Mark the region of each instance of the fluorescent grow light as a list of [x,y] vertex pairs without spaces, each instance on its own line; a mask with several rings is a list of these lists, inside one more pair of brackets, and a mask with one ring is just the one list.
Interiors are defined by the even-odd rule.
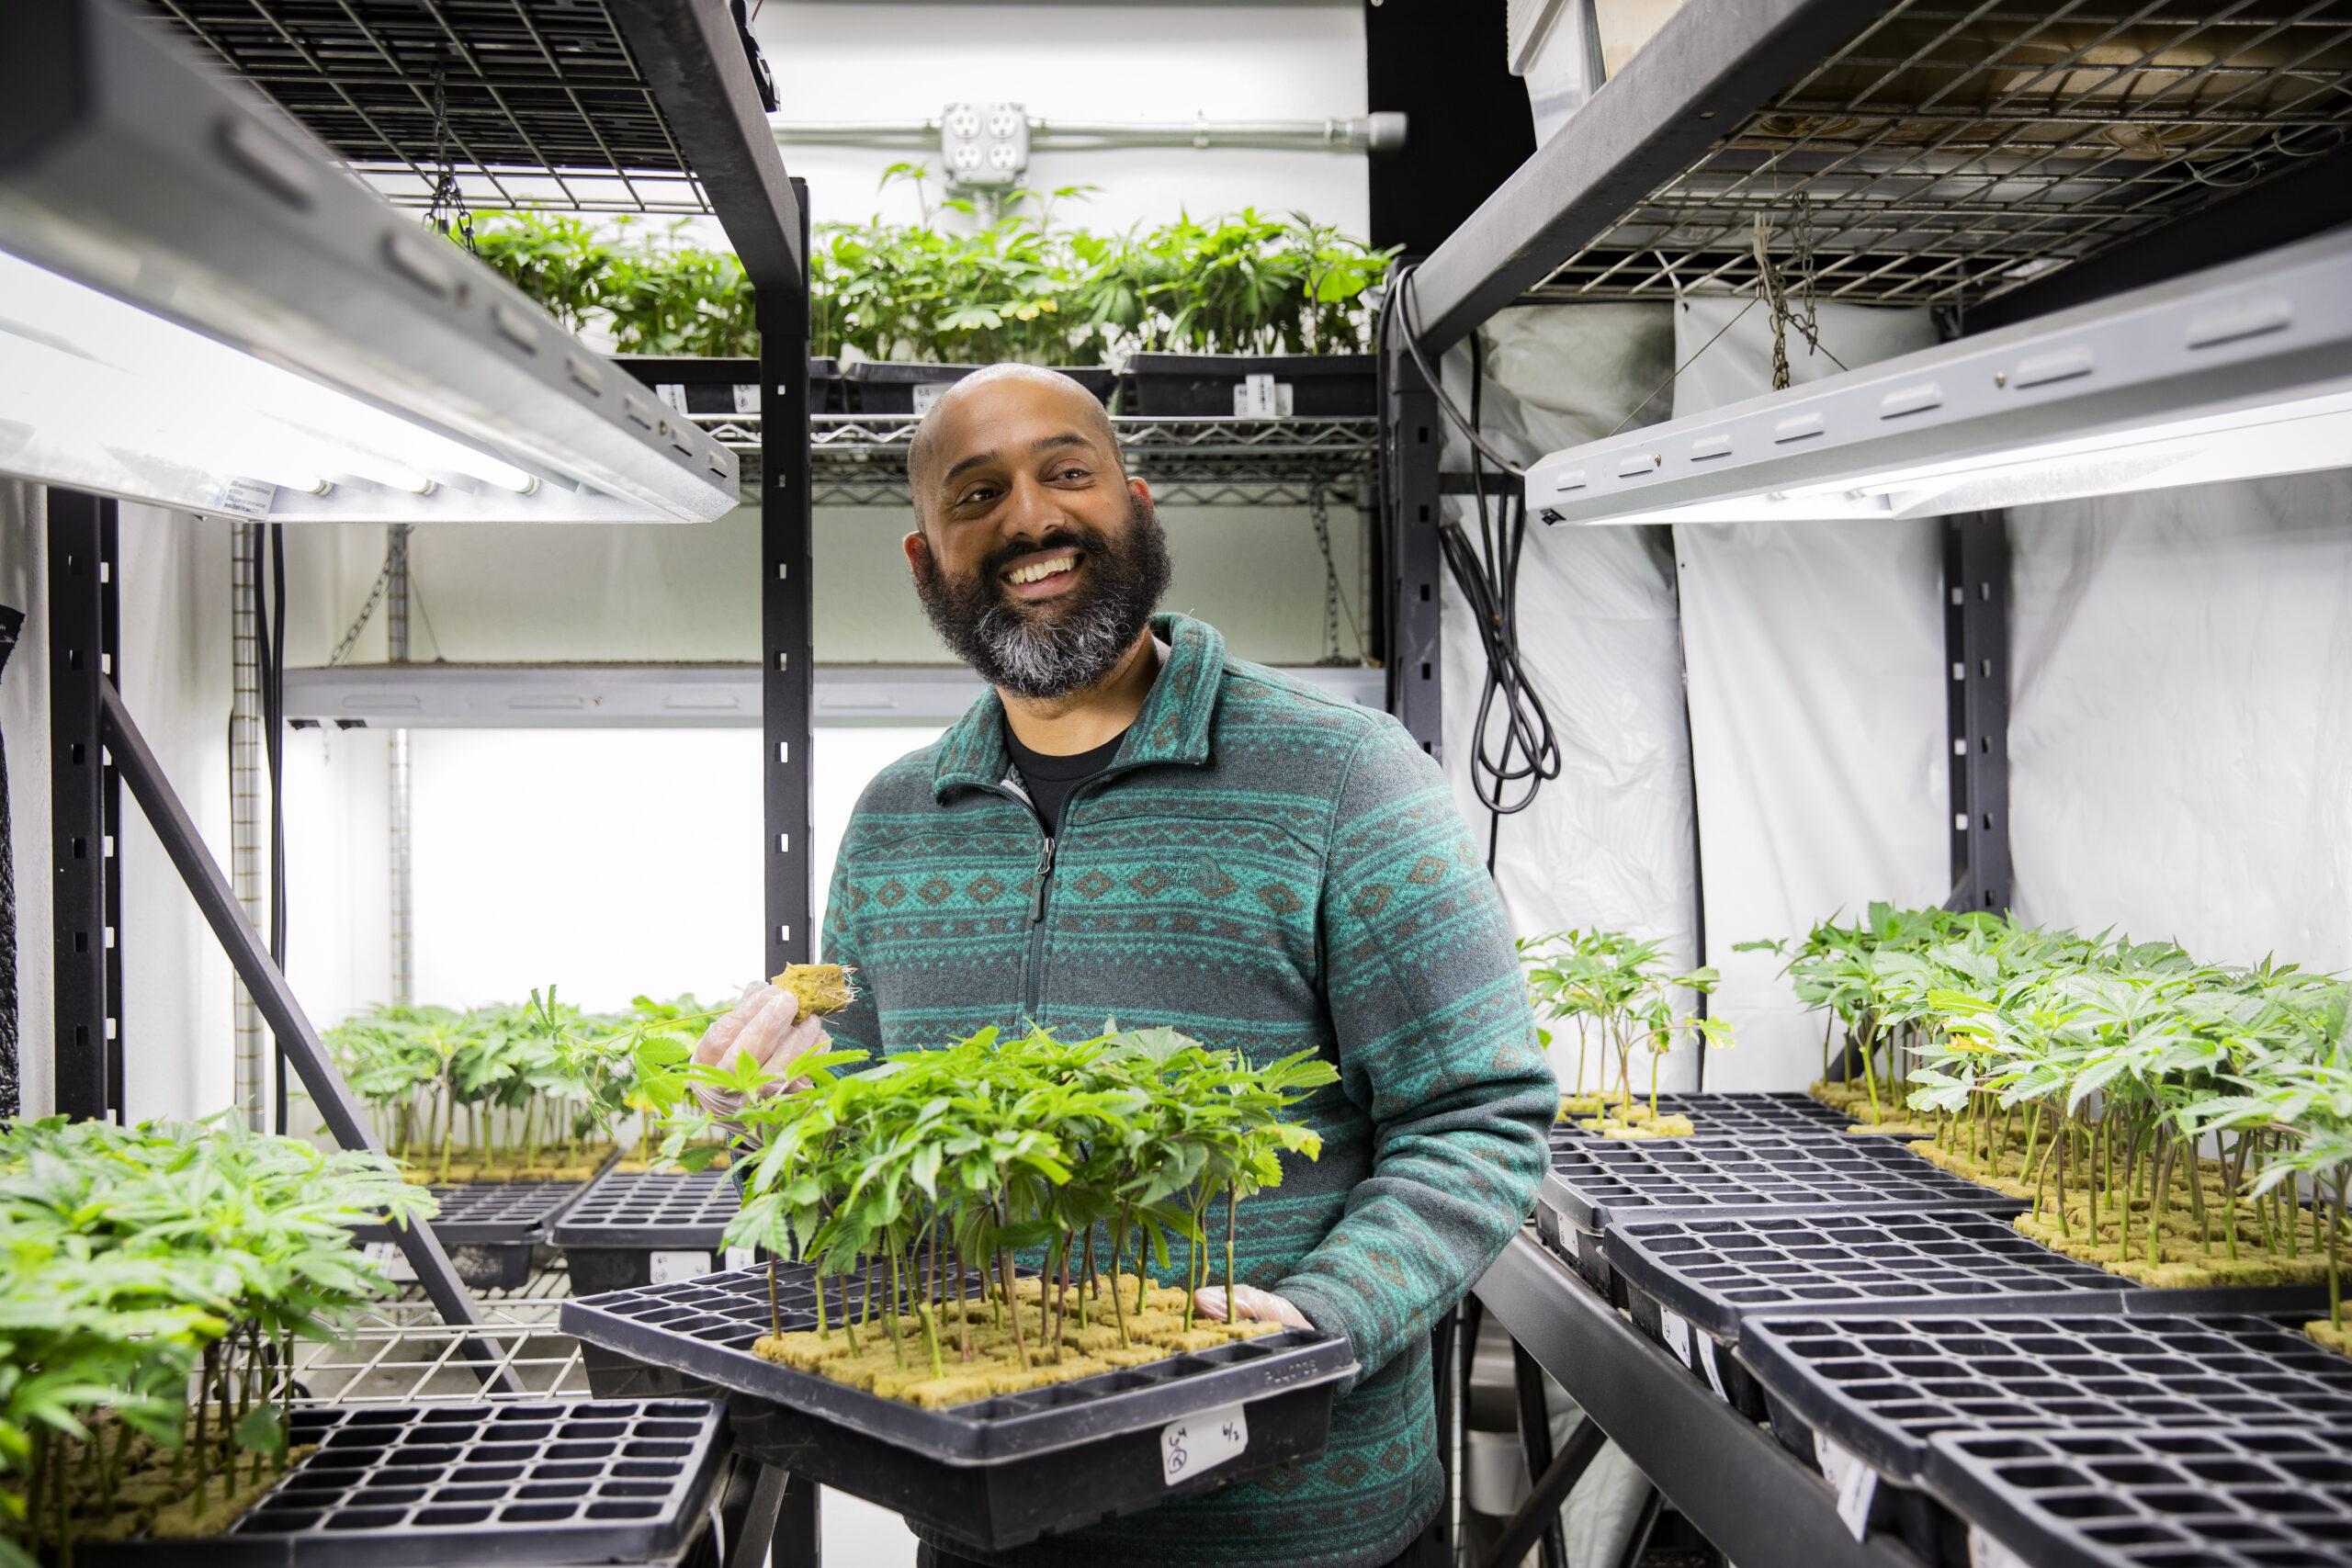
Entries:
[[11,0],[0,8],[0,472],[187,510],[295,521],[700,521],[738,504],[736,457],[577,342],[503,277],[392,209],[254,95],[191,58],[177,41],[107,0]]
[[2352,465],[2352,229],[2073,310],[1546,457],[1529,471],[1526,494],[1546,522],[1590,524],[1889,519],[1952,513]]

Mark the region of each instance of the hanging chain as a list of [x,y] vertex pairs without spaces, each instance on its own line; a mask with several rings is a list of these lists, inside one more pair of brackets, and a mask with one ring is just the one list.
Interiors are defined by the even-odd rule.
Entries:
[[456,176],[454,161],[448,154],[449,128],[447,111],[446,64],[436,62],[433,74],[434,151],[432,161],[435,170],[435,185],[426,211],[426,222],[446,236],[453,232],[469,253],[479,254],[474,236],[472,218]]
[[393,561],[389,551],[386,558],[359,613],[332,653],[328,661],[330,668],[342,665],[387,592],[393,569]]
[[1324,616],[1326,649],[1322,663],[1329,665],[1353,663],[1342,654],[1340,634],[1341,595],[1329,534],[1327,500],[1323,488],[1317,484],[1310,489],[1309,510],[1315,536],[1326,570]]
[[1815,281],[1815,234],[1808,200],[1801,194],[1794,201],[1794,215],[1788,231],[1792,250],[1786,265],[1776,263],[1770,252],[1771,223],[1760,214],[1755,220],[1752,240],[1758,293],[1771,313],[1773,340],[1772,389],[1779,391],[1792,386],[1792,371],[1787,352],[1787,336],[1792,326],[1804,338],[1812,353],[1826,357],[1841,370],[1848,368],[1820,344]]

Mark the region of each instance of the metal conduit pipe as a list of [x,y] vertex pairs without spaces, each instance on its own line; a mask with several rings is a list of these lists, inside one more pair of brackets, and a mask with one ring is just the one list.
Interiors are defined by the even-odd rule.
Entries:
[[[409,729],[402,728],[390,732],[389,749],[390,897],[390,993],[394,1006],[413,1006],[413,986],[412,905],[412,775]],[[404,664],[409,659],[409,585],[408,555],[410,525],[395,524],[389,528],[386,604],[389,661]]]
[[[232,703],[229,736],[232,823],[231,878],[233,894],[256,931],[262,930],[265,912],[262,737],[262,708],[256,597],[258,593],[262,528],[257,523],[233,524],[232,568]],[[265,1063],[270,1054],[263,1015],[242,979],[233,982],[233,1105],[250,1131],[266,1131]]]
[[[1402,112],[1382,111],[1361,117],[1290,120],[1212,120],[1203,117],[1188,121],[1157,122],[1091,121],[1030,117],[1029,141],[1033,150],[1089,151],[1152,146],[1232,147],[1350,152],[1390,152],[1406,145],[1408,118]],[[890,149],[937,148],[944,126],[941,118],[914,120],[885,121],[770,121],[779,145],[843,145]]]

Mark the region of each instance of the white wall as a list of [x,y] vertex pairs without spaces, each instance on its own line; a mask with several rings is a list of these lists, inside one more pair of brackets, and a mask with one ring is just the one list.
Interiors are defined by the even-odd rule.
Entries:
[[[1300,119],[1363,115],[1367,105],[1362,12],[1351,0],[1290,5],[990,5],[887,3],[799,4],[765,0],[754,24],[787,120],[912,120],[936,117],[948,101],[1023,102],[1032,116],[1082,120]],[[1145,148],[1101,152],[1035,151],[1025,183],[1040,193],[1072,185],[1102,187],[1085,200],[1057,210],[1057,221],[1109,232],[1164,221],[1182,209],[1207,218],[1251,207],[1275,214],[1296,209],[1362,238],[1369,231],[1368,184],[1363,154],[1238,149]],[[818,221],[917,220],[917,195],[903,185],[881,191],[882,173],[895,162],[939,162],[935,148],[927,152],[797,145],[785,148],[786,167],[809,181],[812,215]]]

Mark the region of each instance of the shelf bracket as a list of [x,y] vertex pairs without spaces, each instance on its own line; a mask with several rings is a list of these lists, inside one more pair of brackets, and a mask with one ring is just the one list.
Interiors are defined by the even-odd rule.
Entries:
[[1943,578],[1946,645],[1951,889],[1945,908],[2005,914],[2012,899],[2007,743],[2009,688],[2007,602],[2009,592],[2009,555],[2005,513],[1994,511],[1949,516],[1942,521]]

